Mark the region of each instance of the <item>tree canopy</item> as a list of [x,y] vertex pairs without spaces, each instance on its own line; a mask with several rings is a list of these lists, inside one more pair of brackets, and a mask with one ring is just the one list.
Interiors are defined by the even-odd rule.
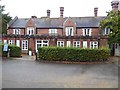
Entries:
[[[8,14],[10,13],[5,14],[4,12],[5,10],[5,6],[3,5],[2,7],[0,4],[0,25],[1,25],[0,28],[0,33],[7,33],[7,23],[13,18]],[[1,23],[2,23],[3,24],[1,24]]]
[[108,36],[108,40],[109,44],[116,43],[120,43],[120,24],[119,26],[120,22],[120,11],[118,10],[113,10],[109,12],[108,13],[108,14],[106,18],[100,22],[100,27],[102,31],[104,28],[109,28],[110,30],[110,34]]

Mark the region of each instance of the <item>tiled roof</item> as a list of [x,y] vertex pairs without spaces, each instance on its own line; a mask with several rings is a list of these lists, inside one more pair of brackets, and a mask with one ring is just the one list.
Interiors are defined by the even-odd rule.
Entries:
[[[71,17],[72,21],[76,24],[76,27],[99,27],[99,22],[105,18],[104,16],[102,17]],[[58,28],[60,28],[61,27],[60,20],[59,18],[49,18],[51,19],[45,18],[34,18],[33,21],[35,22],[36,28],[55,28],[53,27]],[[10,26],[10,28],[25,28],[26,24],[30,18],[19,18],[15,20]],[[64,21],[69,17],[67,17],[62,21]]]

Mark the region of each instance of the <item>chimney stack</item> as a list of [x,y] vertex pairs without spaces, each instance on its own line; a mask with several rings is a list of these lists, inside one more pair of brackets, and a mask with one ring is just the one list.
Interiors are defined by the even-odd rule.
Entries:
[[60,17],[63,17],[64,7],[60,7]]
[[118,0],[114,0],[111,2],[112,10],[118,10],[119,1]]
[[47,17],[50,18],[50,10],[47,10]]
[[97,17],[98,11],[98,7],[95,7],[94,10],[94,16]]
[[32,19],[33,17],[33,19],[38,17],[36,16],[31,16]]

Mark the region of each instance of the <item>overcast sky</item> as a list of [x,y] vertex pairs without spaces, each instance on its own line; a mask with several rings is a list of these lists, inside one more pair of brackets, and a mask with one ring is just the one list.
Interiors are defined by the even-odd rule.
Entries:
[[107,16],[106,11],[110,11],[112,9],[111,6],[111,1],[113,0],[2,0],[1,3],[1,4],[6,6],[5,8],[6,12],[4,13],[9,12],[11,17],[12,15],[13,19],[14,17],[17,16],[20,18],[28,18],[32,16],[32,15],[36,15],[39,18],[43,16],[44,16],[48,15],[46,14],[46,10],[49,9],[51,10],[51,17],[59,17],[60,15],[60,8],[61,6],[64,7],[64,16],[67,17],[76,17],[93,16],[94,14],[94,7],[98,7],[98,16]]

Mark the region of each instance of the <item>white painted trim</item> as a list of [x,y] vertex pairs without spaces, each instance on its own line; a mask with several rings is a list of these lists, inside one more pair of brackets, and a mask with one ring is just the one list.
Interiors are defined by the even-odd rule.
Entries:
[[[37,45],[40,44],[41,44],[41,47],[43,47],[43,44],[47,44],[48,47],[49,45],[49,40],[36,40],[36,53],[38,50],[37,49]],[[41,41],[41,43],[37,43],[37,41]],[[47,43],[43,43],[43,41],[47,41]]]
[[[90,48],[92,48],[91,45],[93,44],[93,50],[95,47],[95,45],[97,45],[97,49],[98,47],[98,41],[94,41],[90,41]],[[96,42],[96,44],[94,43]]]
[[72,27],[67,27],[65,28],[66,34],[66,36],[69,36],[70,34],[70,29],[72,29],[71,36],[75,35],[73,34],[74,30],[74,28]]
[[8,40],[8,44],[13,44],[13,40]]
[[87,48],[87,41],[83,41],[83,48]]
[[89,32],[89,36],[93,35],[92,34],[92,29],[90,27]]
[[[57,34],[57,29],[49,29],[49,34]],[[54,33],[51,31],[54,30]]]
[[15,29],[13,29],[13,34],[15,34]]
[[[77,47],[77,45],[79,45],[80,48],[80,41],[75,41],[73,41],[73,47]],[[74,46],[74,43],[76,42],[76,46]],[[79,42],[79,44],[77,44],[77,42]]]
[[[83,36],[89,35],[90,37],[92,34],[92,28],[87,28],[83,28],[82,30],[83,32]],[[85,31],[86,29],[86,33],[85,35]],[[88,30],[88,29],[89,29],[89,33]]]
[[57,47],[59,47],[58,44],[58,42],[60,42],[60,47],[62,47],[61,44],[62,46],[61,42],[63,42],[63,48],[64,46],[64,41],[58,41],[57,42]]
[[3,44],[7,44],[7,40],[2,41],[5,43]]
[[[35,33],[35,28],[33,27],[27,27],[27,34],[29,35],[35,34],[34,33]],[[30,30],[30,34],[29,33]],[[31,32],[33,31],[33,33]]]
[[20,40],[16,40],[16,46],[20,47]]
[[82,29],[83,35],[84,37],[85,35],[85,29]]
[[[22,40],[22,50],[28,50],[28,40]],[[27,49],[23,49],[23,41],[27,41]]]
[[71,41],[67,41],[67,47],[71,47]]

